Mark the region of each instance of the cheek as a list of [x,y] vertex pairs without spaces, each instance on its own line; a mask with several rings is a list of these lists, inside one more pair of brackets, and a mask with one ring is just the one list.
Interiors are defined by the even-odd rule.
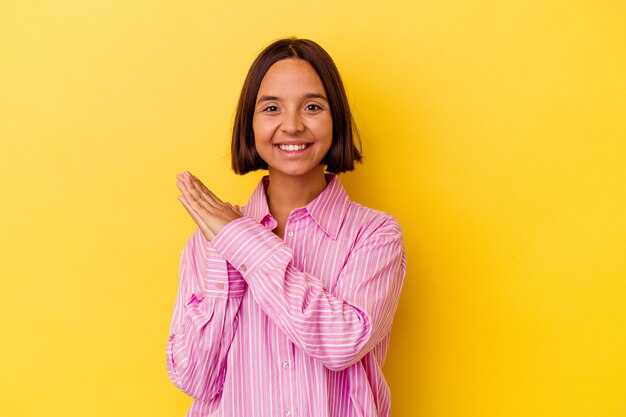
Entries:
[[325,120],[320,120],[315,129],[319,140],[323,140],[328,143],[328,147],[332,141],[332,134],[333,130],[332,125],[332,120],[329,116],[329,118]]
[[264,140],[264,135],[262,130],[258,124],[253,123],[253,134],[255,145],[258,149],[262,144]]
[[252,126],[253,132],[255,139],[259,136],[260,132],[259,125],[257,118],[255,116],[252,121]]
[[253,118],[253,122],[252,126],[256,144],[257,143],[265,142],[271,139],[272,136],[275,129],[271,123],[262,122]]

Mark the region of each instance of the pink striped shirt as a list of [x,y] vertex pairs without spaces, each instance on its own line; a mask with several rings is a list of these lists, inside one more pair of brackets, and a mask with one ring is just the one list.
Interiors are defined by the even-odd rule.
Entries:
[[231,222],[209,243],[198,229],[184,248],[181,260],[180,282],[167,349],[168,374],[175,385],[195,399],[186,416],[249,417],[386,417],[390,415],[390,391],[382,372],[389,341],[393,317],[398,304],[406,267],[401,229],[393,217],[350,201],[337,177],[328,174],[328,185],[322,193],[306,206],[292,211],[288,219],[283,241],[271,231],[278,225],[269,212],[265,191],[269,178],[264,177],[243,209],[244,217]]

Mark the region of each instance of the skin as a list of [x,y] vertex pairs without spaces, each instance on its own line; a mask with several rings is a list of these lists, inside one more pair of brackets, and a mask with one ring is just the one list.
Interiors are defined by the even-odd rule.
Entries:
[[[332,144],[332,119],[324,87],[318,75],[308,62],[298,59],[286,59],[277,62],[267,71],[260,85],[253,117],[253,127],[256,149],[263,160],[267,162],[270,179],[267,195],[270,212],[279,224],[273,232],[282,238],[289,215],[293,209],[304,206],[320,194],[326,186],[324,166],[320,163]],[[178,198],[207,239],[211,241],[227,223],[243,216],[239,208],[221,200],[197,178],[187,171],[177,176],[177,185],[183,194]],[[280,149],[278,145],[304,145],[306,149],[294,152],[290,152]]]

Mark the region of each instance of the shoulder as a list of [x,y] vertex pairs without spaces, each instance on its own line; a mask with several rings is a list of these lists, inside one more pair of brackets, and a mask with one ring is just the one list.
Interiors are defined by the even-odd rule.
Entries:
[[389,214],[382,211],[367,207],[355,202],[350,202],[346,215],[345,223],[344,225],[352,231],[357,233],[360,239],[375,237],[381,238],[396,239],[402,240],[403,233],[400,225],[396,218]]

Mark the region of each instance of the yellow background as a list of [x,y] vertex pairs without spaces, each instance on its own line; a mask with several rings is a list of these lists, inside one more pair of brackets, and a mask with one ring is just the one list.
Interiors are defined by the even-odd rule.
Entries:
[[167,380],[164,349],[177,285],[180,251],[195,227],[178,201],[175,174],[189,168],[226,200],[243,204],[260,175],[236,176],[229,169],[229,135],[237,98],[247,69],[258,52],[273,39],[293,35],[315,39],[330,52],[342,73],[363,139],[365,160],[355,172],[341,177],[353,199],[397,216],[403,226],[408,254],[408,272],[385,369],[392,392],[393,416],[456,417],[626,417],[626,4],[622,1],[401,1],[384,3],[356,1],[276,2],[142,1],[0,1],[0,276],[0,416],[183,416],[191,401]]

